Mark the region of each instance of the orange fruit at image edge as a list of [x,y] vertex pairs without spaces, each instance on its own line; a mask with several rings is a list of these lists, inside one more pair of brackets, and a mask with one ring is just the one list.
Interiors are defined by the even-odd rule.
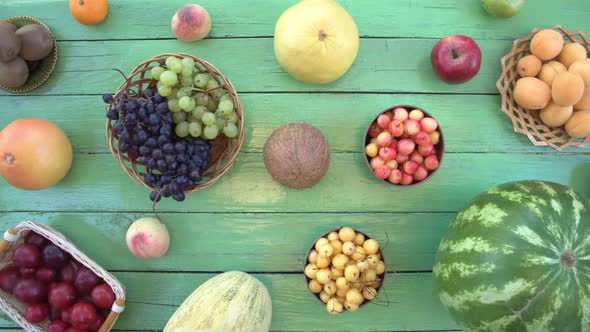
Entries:
[[28,190],[38,190],[51,187],[63,179],[70,170],[73,154],[71,143],[65,134],[58,126],[47,120],[30,118],[17,120],[11,123],[0,132],[0,175],[10,184],[18,188]]
[[108,4],[107,0],[70,0],[70,8],[72,15],[79,23],[87,25],[92,25],[97,24],[103,21],[107,15],[108,11]]

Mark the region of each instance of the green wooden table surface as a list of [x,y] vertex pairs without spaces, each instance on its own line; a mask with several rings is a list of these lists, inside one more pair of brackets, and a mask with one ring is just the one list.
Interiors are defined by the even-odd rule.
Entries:
[[[87,254],[118,277],[127,288],[128,306],[114,328],[118,330],[160,331],[182,300],[204,281],[221,271],[236,270],[251,272],[269,288],[273,302],[272,331],[453,331],[459,329],[437,299],[431,272],[436,248],[454,214],[480,191],[510,180],[543,179],[570,185],[583,193],[590,194],[590,150],[572,148],[562,152],[532,145],[526,137],[513,132],[510,120],[500,111],[500,99],[495,84],[500,72],[499,58],[510,50],[513,40],[529,33],[533,28],[560,25],[590,34],[590,5],[587,0],[530,0],[518,16],[505,20],[486,15],[477,0],[385,0],[340,1],[354,18],[362,35],[358,58],[348,73],[335,83],[321,86],[300,84],[283,72],[274,57],[272,37],[276,20],[295,0],[202,0],[214,23],[209,39],[189,44],[175,40],[170,28],[171,16],[187,2],[179,0],[111,0],[108,19],[98,26],[82,26],[72,18],[66,1],[0,0],[0,18],[27,14],[43,20],[53,31],[59,43],[59,60],[52,78],[40,88],[22,96],[0,92],[0,128],[21,117],[44,117],[64,128],[75,149],[73,168],[65,180],[51,189],[35,192],[17,190],[0,181],[0,229],[5,229],[27,219],[49,224],[66,234]],[[118,68],[127,73],[138,63],[159,53],[188,52],[214,63],[235,85],[244,104],[246,133],[243,148],[230,172],[209,189],[190,195],[184,203],[160,202],[161,217],[171,232],[171,247],[166,257],[146,262],[133,257],[124,243],[126,228],[138,217],[150,215],[148,192],[128,178],[108,151],[104,130],[105,116],[101,95],[116,90],[122,77],[110,68]],[[378,302],[353,313],[331,316],[306,288],[302,273],[304,254],[322,232],[346,224],[370,234],[384,245],[389,275]],[[380,183],[365,166],[361,142],[367,125],[376,113],[394,104],[415,104],[435,115],[445,134],[447,151],[439,173],[422,186],[399,189]],[[329,173],[316,187],[303,191],[289,190],[273,181],[264,168],[261,151],[267,137],[282,124],[304,121],[320,128],[328,138],[333,152]],[[439,38],[452,34],[464,34],[476,39],[483,52],[482,70],[474,80],[462,85],[448,85],[435,78],[428,55]],[[19,329],[6,315],[0,315],[0,330]]]

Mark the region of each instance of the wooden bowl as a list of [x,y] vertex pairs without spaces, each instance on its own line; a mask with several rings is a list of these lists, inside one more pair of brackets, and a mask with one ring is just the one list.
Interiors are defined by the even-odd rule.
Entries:
[[[370,301],[366,300],[360,305],[359,304],[359,309],[365,306],[375,300],[383,287],[387,273],[387,264],[381,248],[381,242],[380,244],[378,253],[381,257],[381,261],[385,264],[385,272],[377,277],[381,277],[380,282],[381,280],[380,286],[376,288],[377,294],[375,295],[375,299]],[[323,237],[327,237],[331,232],[337,232],[344,227],[340,227],[329,231],[322,235],[317,239],[313,243],[305,256],[303,270],[308,264],[308,259],[309,255],[315,248],[315,244],[319,239]],[[315,294],[310,291],[310,292],[323,306],[327,305],[320,299],[319,294]],[[357,233],[362,234],[365,238],[365,240],[372,239],[366,233],[353,229]],[[308,283],[312,280],[307,277],[304,272],[304,277],[306,281],[306,287],[309,291]],[[343,312],[347,310],[345,308]]]
[[[32,231],[42,236],[65,252],[71,255],[72,259],[91,270],[107,284],[111,287],[116,297],[110,312],[105,321],[98,332],[106,332],[112,329],[120,313],[124,310],[125,300],[125,288],[118,280],[105,269],[92,260],[82,252],[68,239],[62,234],[49,226],[29,221],[23,221],[14,228],[7,230],[4,234],[4,240],[0,244],[0,268],[2,269],[6,267],[13,266],[12,259],[13,253],[17,246],[23,243],[26,235]],[[27,331],[40,332],[46,331],[47,327],[50,322],[48,318],[38,324],[33,324],[27,321],[24,316],[27,305],[19,301],[11,294],[0,290],[0,308],[12,319]]]
[[[369,132],[371,125],[377,121],[377,119],[380,115],[399,107],[402,107],[408,110],[408,111],[416,109],[422,111],[425,117],[429,117],[436,120],[433,116],[422,108],[411,105],[396,105],[386,109],[375,116],[367,128],[364,138],[363,143],[362,149],[368,169],[373,173],[373,169],[370,164],[370,158],[365,152],[365,146],[370,143],[371,139]],[[423,180],[419,182],[414,182],[408,185],[396,184],[392,183],[387,180],[383,180],[377,179],[390,185],[398,187],[412,187],[416,186],[425,182],[429,179],[439,170],[442,163],[445,149],[444,136],[441,128],[439,123],[437,130],[440,134],[439,143],[435,145],[439,162],[439,167],[433,171],[429,173],[428,177]]]
[[[569,147],[575,147],[582,148],[590,141],[590,137],[579,139],[573,138],[568,135],[562,127],[552,128],[545,125],[540,119],[538,110],[528,110],[518,105],[514,100],[513,91],[516,82],[520,77],[517,71],[517,63],[523,57],[530,54],[530,42],[534,35],[541,29],[535,27],[530,34],[513,42],[513,46],[510,52],[501,59],[502,72],[496,84],[502,98],[501,110],[511,119],[514,131],[527,136],[532,143],[537,146],[549,146],[559,151],[563,150]],[[582,31],[570,31],[564,28],[560,24],[551,28],[562,34],[566,42],[575,42],[579,43],[585,47],[588,53],[590,53],[590,41]]]
[[[123,93],[134,94],[140,94],[144,89],[156,87],[156,81],[150,77],[150,72],[153,67],[164,66],[166,57],[175,56],[181,59],[186,57],[191,58],[195,61],[195,66],[199,72],[207,72],[220,84],[216,89],[225,89],[233,100],[235,110],[239,119],[236,124],[239,130],[238,136],[231,139],[219,134],[213,142],[210,152],[210,161],[206,170],[203,174],[203,179],[193,190],[184,190],[185,194],[192,193],[206,188],[212,185],[228,171],[233,164],[238,154],[242,144],[244,135],[244,115],[243,108],[233,85],[216,67],[206,61],[189,54],[181,53],[172,54],[160,54],[141,63],[133,69],[127,78],[128,80],[122,83],[113,97],[113,102],[107,105],[107,111],[115,107],[119,95]],[[106,125],[107,139],[111,153],[128,175],[136,182],[153,191],[158,190],[144,182],[144,176],[149,169],[146,165],[141,165],[136,162],[136,156],[132,156],[119,150],[120,142],[117,136],[113,131],[113,126],[117,121],[107,119]],[[193,88],[200,91],[209,92],[209,90]]]
[[25,93],[33,90],[39,87],[49,79],[55,68],[57,62],[58,52],[58,46],[53,34],[46,24],[36,18],[28,16],[13,16],[5,20],[15,25],[19,28],[26,25],[35,24],[42,26],[49,33],[53,40],[54,48],[48,56],[38,61],[32,62],[27,61],[29,68],[29,76],[24,85],[17,87],[8,87],[0,84],[0,89],[13,93]]

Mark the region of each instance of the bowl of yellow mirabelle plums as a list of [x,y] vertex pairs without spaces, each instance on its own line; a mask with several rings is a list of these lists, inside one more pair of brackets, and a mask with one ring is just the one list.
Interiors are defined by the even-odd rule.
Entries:
[[375,300],[382,287],[387,270],[381,248],[377,240],[371,238],[364,233],[348,227],[342,227],[331,231],[321,236],[310,249],[305,260],[304,272],[309,290],[325,305],[328,312],[332,314],[336,314],[346,311],[353,312]]

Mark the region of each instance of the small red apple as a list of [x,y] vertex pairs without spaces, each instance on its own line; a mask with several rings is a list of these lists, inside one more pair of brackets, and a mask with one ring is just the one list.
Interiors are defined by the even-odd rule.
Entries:
[[403,135],[404,133],[404,128],[403,121],[398,119],[395,119],[390,122],[389,129],[390,133],[395,137],[399,137]]
[[381,128],[386,129],[388,128],[391,121],[391,120],[386,114],[382,114],[378,117],[377,122],[378,126]]
[[384,148],[379,149],[379,157],[381,157],[384,161],[388,162],[386,161],[394,160],[397,154],[397,152],[395,149],[387,147],[382,147]]
[[441,80],[451,84],[457,84],[466,82],[472,79],[480,70],[482,54],[480,48],[474,40],[466,36],[460,35],[453,35],[442,38],[433,48],[431,54],[431,63],[435,72]]
[[392,170],[388,167],[384,165],[377,167],[374,172],[375,172],[376,177],[383,180],[388,178],[391,174],[391,172]]

